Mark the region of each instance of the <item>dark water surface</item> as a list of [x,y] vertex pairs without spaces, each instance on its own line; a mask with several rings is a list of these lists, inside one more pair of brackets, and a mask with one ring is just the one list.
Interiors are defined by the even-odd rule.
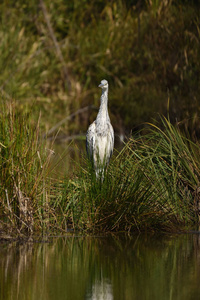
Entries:
[[173,236],[153,236],[143,235],[128,237],[111,236],[107,237],[73,237],[53,238],[47,243],[28,243],[20,244],[16,242],[11,244],[0,244],[0,299],[4,300],[11,299],[29,300],[36,299],[80,300],[85,299],[105,300],[152,299],[166,300],[173,299],[180,300],[200,299],[200,234],[181,234]]

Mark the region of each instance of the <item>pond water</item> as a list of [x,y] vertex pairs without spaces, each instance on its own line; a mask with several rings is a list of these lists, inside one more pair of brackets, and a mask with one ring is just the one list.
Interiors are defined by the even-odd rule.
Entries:
[[17,242],[0,245],[0,299],[4,300],[11,299],[29,300],[36,299],[51,300],[55,299],[82,300],[129,300],[157,299],[162,300],[177,299],[200,299],[200,234],[183,234],[172,236],[151,236],[142,234],[137,236],[78,237],[74,236],[48,239],[48,242],[28,243],[21,244]]
[[[76,141],[71,140],[73,141],[59,142],[54,142],[52,146],[50,141],[47,142],[46,149],[52,153],[51,160],[50,168],[51,170],[51,176],[56,178],[65,176],[66,174],[71,175],[76,168],[77,170],[78,164],[83,165],[83,161],[87,159],[86,150],[86,141],[84,140],[74,140]],[[120,139],[116,137],[115,140],[115,149],[113,155],[113,157],[119,153],[122,149],[124,145],[123,143],[118,140]]]

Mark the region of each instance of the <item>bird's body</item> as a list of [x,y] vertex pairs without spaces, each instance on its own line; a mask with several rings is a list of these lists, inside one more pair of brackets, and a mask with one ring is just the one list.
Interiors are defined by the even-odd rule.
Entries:
[[100,177],[103,178],[105,168],[108,164],[113,151],[114,145],[114,133],[113,128],[111,124],[108,112],[108,83],[106,80],[102,80],[100,85],[98,86],[102,88],[101,103],[100,108],[95,121],[89,126],[86,137],[86,142],[87,152],[89,157],[93,163],[96,173],[96,177]]

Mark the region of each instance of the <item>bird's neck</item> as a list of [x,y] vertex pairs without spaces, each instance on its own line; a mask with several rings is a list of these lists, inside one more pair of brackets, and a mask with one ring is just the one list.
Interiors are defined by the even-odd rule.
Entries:
[[108,90],[103,90],[105,91],[102,91],[101,99],[100,100],[101,102],[99,110],[96,121],[99,122],[103,122],[103,120],[109,120],[108,109]]

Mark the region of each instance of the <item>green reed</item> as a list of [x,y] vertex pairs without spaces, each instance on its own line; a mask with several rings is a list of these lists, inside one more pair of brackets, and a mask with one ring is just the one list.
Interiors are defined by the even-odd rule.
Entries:
[[[80,163],[74,163],[74,173],[55,178],[51,157],[52,155],[51,144],[48,149],[46,142],[41,138],[39,122],[32,122],[31,114],[15,108],[15,104],[2,101],[0,117],[0,224],[1,236],[32,236],[36,234],[49,234],[66,233],[70,230],[76,230],[83,233],[104,233],[109,232],[154,230],[159,231],[170,231],[180,229],[191,228],[199,223],[199,206],[200,152],[198,142],[194,143],[187,135],[182,133],[178,126],[173,126],[168,118],[162,117],[159,124],[146,124],[145,129],[134,135],[124,146],[121,152],[115,152],[105,173],[104,180],[96,179],[92,164],[83,157]],[[61,163],[64,169],[62,158]]]
[[140,133],[128,141],[123,150],[112,159],[107,171],[103,182],[95,178],[94,172],[91,168],[82,170],[78,178],[72,181],[68,193],[68,198],[73,199],[70,206],[74,227],[83,230],[95,232],[145,230],[177,230],[177,228],[190,226],[198,222],[199,188],[198,190],[200,176],[199,147],[188,138],[182,134],[178,128],[173,126],[165,117],[161,118],[163,130],[156,126],[149,123],[144,134]]
[[19,235],[24,233],[32,234],[34,230],[37,226],[35,221],[37,217],[43,218],[41,211],[45,209],[45,200],[48,193],[46,186],[48,179],[48,169],[50,158],[50,153],[39,140],[40,134],[39,123],[33,123],[31,114],[16,109],[15,104],[6,102],[4,99],[1,99],[0,110],[0,140],[1,144],[0,159],[0,203],[1,225],[4,232],[15,235]]

